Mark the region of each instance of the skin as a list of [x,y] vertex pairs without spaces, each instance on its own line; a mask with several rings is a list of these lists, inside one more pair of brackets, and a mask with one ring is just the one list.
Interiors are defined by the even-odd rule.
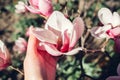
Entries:
[[59,57],[54,57],[49,54],[45,51],[41,51],[37,49],[39,42],[31,33],[28,41],[28,47],[26,56],[24,62],[24,70],[25,80],[55,80],[56,66],[58,58]]

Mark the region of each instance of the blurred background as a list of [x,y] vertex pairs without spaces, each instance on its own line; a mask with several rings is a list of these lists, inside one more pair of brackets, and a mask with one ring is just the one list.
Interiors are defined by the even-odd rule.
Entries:
[[[71,21],[78,15],[82,17],[84,21],[85,25],[85,31],[83,37],[87,36],[86,37],[86,39],[84,43],[85,48],[86,48],[93,51],[83,52],[79,52],[79,54],[72,56],[62,56],[59,61],[57,65],[56,80],[105,80],[108,76],[113,75],[117,75],[116,70],[118,65],[120,61],[120,54],[118,54],[113,51],[113,47],[114,43],[113,40],[109,40],[105,48],[105,52],[99,51],[94,51],[101,48],[105,41],[104,39],[96,39],[93,37],[91,35],[88,31],[93,27],[99,25],[99,21],[97,15],[98,10],[103,7],[107,7],[108,8],[112,11],[117,11],[120,15],[120,1],[118,0],[53,0],[53,2],[54,10],[58,10],[66,14]],[[32,25],[37,27],[41,27],[45,25],[44,24],[45,20],[41,17],[39,15],[33,14],[28,12],[28,13],[19,14],[15,13],[15,5],[21,0],[0,0],[0,40],[4,41],[4,42],[8,48],[11,54],[11,64],[7,69],[0,71],[0,80],[24,80],[24,76],[19,72],[16,70],[19,70],[23,72],[23,63],[26,52],[21,53],[17,53],[19,52],[13,50],[13,45],[14,47],[15,42],[19,37],[23,37],[27,42],[28,37],[25,35],[28,28]],[[81,39],[78,43],[78,46],[81,41]]]

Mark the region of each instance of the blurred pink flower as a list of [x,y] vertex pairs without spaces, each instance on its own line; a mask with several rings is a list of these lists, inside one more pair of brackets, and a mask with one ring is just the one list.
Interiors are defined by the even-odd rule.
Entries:
[[15,12],[18,13],[23,13],[27,11],[25,7],[25,3],[21,1],[18,1],[18,4],[15,5],[15,9],[16,7]]
[[26,5],[25,7],[32,13],[39,14],[46,17],[49,17],[50,15],[53,11],[52,1],[50,0],[29,0],[29,4],[31,5]]
[[30,28],[31,27],[32,27],[34,26],[30,26],[29,29],[28,27],[25,34],[26,37],[29,37],[30,33]]
[[100,20],[103,25],[103,26],[96,27],[92,28],[91,33],[94,37],[99,38],[104,38],[108,37],[113,38],[119,35],[120,35],[120,17],[118,13],[117,12],[113,12],[113,15],[112,12],[107,8],[101,8],[98,13],[99,20]]
[[13,48],[13,50],[19,53],[20,53],[20,54],[25,52],[27,48],[27,41],[23,38],[19,37],[15,42],[15,44]]
[[0,40],[0,70],[5,69],[10,63],[10,54],[4,43]]
[[117,68],[117,70],[118,76],[111,76],[106,79],[107,80],[120,80],[120,63]]
[[48,52],[50,54],[54,56],[67,55],[73,55],[75,54],[80,50],[82,49],[80,47],[73,49],[78,40],[81,36],[84,30],[84,24],[83,20],[79,17],[75,18],[72,24],[62,13],[58,11],[54,11],[48,19],[45,25],[45,29],[39,28],[33,29],[32,32],[40,42],[39,44],[39,48],[40,50],[44,50]]

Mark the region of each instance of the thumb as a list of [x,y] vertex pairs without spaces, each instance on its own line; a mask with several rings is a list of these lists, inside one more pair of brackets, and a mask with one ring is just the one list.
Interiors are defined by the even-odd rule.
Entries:
[[[43,74],[46,74],[45,71],[44,72],[42,68],[44,67],[42,65],[44,64],[42,58],[40,58],[41,56],[38,57],[37,46],[39,42],[35,37],[35,36],[31,34],[31,33],[30,31],[30,36],[28,42],[27,52],[24,62],[24,68],[25,80],[48,80],[44,78],[46,78],[46,75]],[[31,29],[32,31],[32,28]]]
[[[32,34],[33,27],[31,27],[30,30],[30,36],[28,42],[27,51],[27,55],[28,55],[32,54],[31,55],[35,53],[37,53],[37,49],[39,42],[37,38]],[[29,54],[29,53],[30,53],[31,54]]]

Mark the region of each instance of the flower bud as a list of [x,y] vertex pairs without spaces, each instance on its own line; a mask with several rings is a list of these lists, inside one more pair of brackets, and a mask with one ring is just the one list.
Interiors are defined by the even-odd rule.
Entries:
[[19,37],[15,42],[15,44],[13,48],[13,50],[19,53],[20,53],[20,54],[25,52],[27,48],[27,41],[23,38]]
[[5,69],[10,63],[10,54],[4,43],[0,40],[0,70]]

